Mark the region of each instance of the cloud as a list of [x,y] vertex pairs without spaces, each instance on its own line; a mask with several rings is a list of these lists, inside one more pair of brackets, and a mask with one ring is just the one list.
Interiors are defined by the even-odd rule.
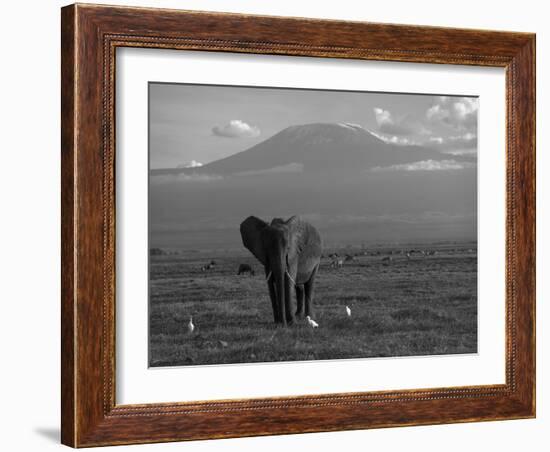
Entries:
[[204,164],[195,160],[192,160],[188,162],[184,162],[177,165],[177,168],[193,168],[202,167],[203,165]]
[[409,137],[385,134],[372,130],[367,131],[386,143],[401,146],[409,146],[413,145],[422,146],[447,154],[457,155],[472,154],[477,153],[477,134],[470,132],[458,135],[444,136],[431,136],[427,135],[416,137]]
[[407,145],[416,145],[420,143],[416,140],[408,137],[394,135],[390,135],[381,133],[375,131],[369,130],[369,132],[373,135],[386,143],[391,144],[406,146]]
[[457,156],[475,155],[477,153],[477,149],[465,148],[457,148],[455,149],[443,151],[444,154],[447,154]]
[[197,174],[186,174],[180,173],[178,174],[165,174],[153,175],[150,179],[151,185],[159,185],[171,183],[199,182],[207,183],[212,181],[224,179],[219,175]]
[[274,167],[268,169],[260,170],[256,170],[246,171],[237,173],[235,174],[239,176],[258,175],[263,174],[286,173],[299,173],[303,172],[304,165],[300,163],[290,163],[290,164]]
[[436,136],[429,137],[428,141],[425,144],[426,146],[444,153],[453,155],[474,154],[477,152],[477,135],[471,132],[468,132],[461,135],[454,135],[446,137]]
[[415,125],[411,122],[409,117],[405,116],[404,118],[398,119],[394,118],[392,114],[387,110],[377,107],[373,109],[378,127],[379,131],[385,134],[394,135],[410,135],[415,133]]
[[212,133],[217,136],[231,138],[255,137],[259,136],[261,132],[259,128],[255,126],[252,126],[245,122],[237,119],[230,120],[230,121],[222,127],[216,126],[212,128]]
[[426,112],[426,119],[432,123],[443,123],[454,128],[463,130],[473,128],[477,123],[478,99],[471,97],[458,97],[438,96],[434,104]]
[[442,120],[449,117],[450,114],[448,110],[443,108],[440,104],[435,104],[427,110],[426,115],[427,119],[430,121]]
[[394,121],[390,112],[377,107],[373,109],[374,111],[376,120],[378,125],[380,126],[384,124],[393,124]]
[[437,161],[432,159],[405,164],[400,164],[383,167],[375,167],[370,170],[376,172],[399,171],[432,171],[453,170],[457,170],[475,167],[475,164],[471,162],[458,162],[454,160],[445,160]]

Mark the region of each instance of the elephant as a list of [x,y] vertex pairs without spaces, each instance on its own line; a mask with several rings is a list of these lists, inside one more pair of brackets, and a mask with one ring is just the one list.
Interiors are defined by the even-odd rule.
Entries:
[[254,269],[248,264],[244,264],[244,263],[239,265],[237,275],[245,274],[246,273],[250,273],[251,276],[255,276],[255,274]]
[[[305,316],[313,317],[313,301],[315,278],[318,271],[322,249],[322,242],[320,234],[316,228],[296,215],[285,221],[280,218],[274,218],[270,224],[254,216],[250,216],[240,224],[240,231],[243,244],[258,260],[264,267],[275,323],[285,325],[294,323],[295,317],[303,317],[305,308]],[[291,299],[291,292],[294,287],[296,295],[297,307],[295,316],[292,312]]]

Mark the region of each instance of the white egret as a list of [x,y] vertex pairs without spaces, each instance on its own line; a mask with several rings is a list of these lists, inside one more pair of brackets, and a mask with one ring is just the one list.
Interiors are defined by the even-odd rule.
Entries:
[[189,334],[192,334],[195,328],[195,325],[193,323],[192,318],[191,316],[187,326]]
[[349,306],[345,306],[346,312],[348,317],[351,317],[351,308],[350,310]]
[[319,326],[317,322],[316,322],[309,316],[306,317],[306,318],[309,325],[313,328],[317,328]]

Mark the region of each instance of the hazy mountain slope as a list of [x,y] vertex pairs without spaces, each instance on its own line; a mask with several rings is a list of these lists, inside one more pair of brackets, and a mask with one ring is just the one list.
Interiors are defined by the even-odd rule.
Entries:
[[476,169],[471,168],[459,171],[403,171],[366,173],[348,177],[317,177],[313,174],[287,173],[255,175],[207,180],[180,180],[150,185],[151,243],[158,247],[207,248],[238,248],[242,245],[239,233],[239,223],[249,215],[255,215],[267,221],[275,217],[287,218],[295,214],[303,215],[319,228],[326,243],[353,243],[383,241],[433,240],[475,238],[476,232]]

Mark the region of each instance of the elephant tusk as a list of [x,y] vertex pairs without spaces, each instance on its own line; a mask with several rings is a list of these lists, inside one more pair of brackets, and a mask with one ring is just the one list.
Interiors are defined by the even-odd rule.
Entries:
[[294,285],[295,286],[297,285],[295,281],[291,276],[288,271],[287,269],[286,272],[286,273],[289,278]]
[[[294,279],[291,276],[287,269],[286,274],[294,285],[296,285],[296,283]],[[270,271],[266,277],[266,281],[268,281],[272,276],[272,272]]]

